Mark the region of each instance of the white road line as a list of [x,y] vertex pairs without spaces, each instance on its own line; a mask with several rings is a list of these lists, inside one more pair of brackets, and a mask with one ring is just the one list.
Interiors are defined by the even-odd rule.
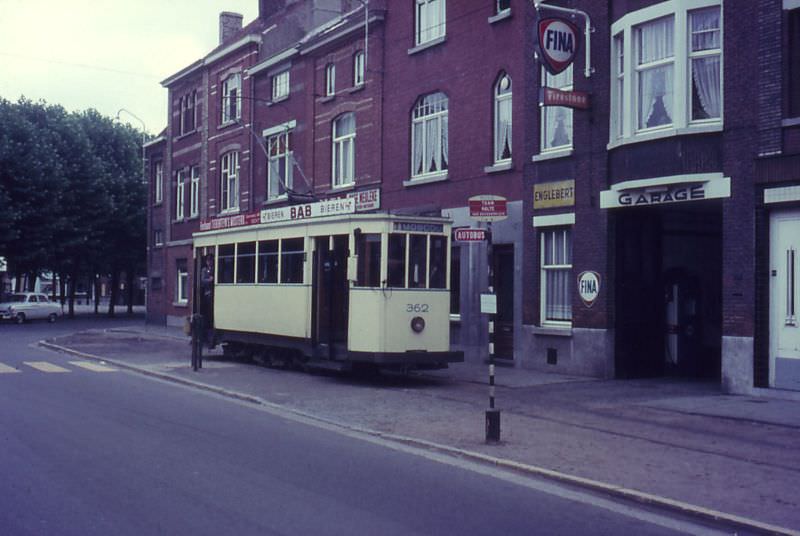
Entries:
[[21,372],[21,371],[15,368],[9,366],[2,363],[0,363],[0,374],[4,374],[15,373]]
[[41,361],[36,362],[22,362],[26,365],[42,372],[51,373],[66,373],[71,372],[70,370],[47,362]]
[[114,368],[104,365],[88,361],[70,361],[69,364],[86,369],[95,372],[115,372],[119,369]]

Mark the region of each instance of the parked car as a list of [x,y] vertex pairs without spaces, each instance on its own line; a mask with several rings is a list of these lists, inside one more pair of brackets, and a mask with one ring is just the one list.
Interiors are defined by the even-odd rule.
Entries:
[[13,320],[20,325],[27,320],[40,319],[46,319],[51,323],[56,321],[61,312],[61,306],[57,303],[50,301],[48,297],[44,294],[36,293],[17,293],[9,295],[0,305],[0,319]]

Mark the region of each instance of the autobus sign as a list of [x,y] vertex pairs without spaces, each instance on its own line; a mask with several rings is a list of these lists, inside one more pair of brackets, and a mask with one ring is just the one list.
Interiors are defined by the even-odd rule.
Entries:
[[491,222],[506,219],[508,215],[507,212],[507,201],[504,197],[492,195],[481,195],[468,198],[468,204],[471,218],[477,221]]
[[454,240],[460,242],[481,242],[486,240],[487,234],[485,229],[475,228],[458,228],[454,230]]

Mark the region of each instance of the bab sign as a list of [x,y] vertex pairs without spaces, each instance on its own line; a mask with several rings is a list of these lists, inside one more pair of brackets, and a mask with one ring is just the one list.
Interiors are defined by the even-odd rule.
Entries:
[[565,70],[573,61],[577,52],[579,42],[578,37],[578,28],[568,20],[558,17],[548,17],[539,20],[537,26],[537,42],[540,59],[548,72],[552,75],[556,75]]

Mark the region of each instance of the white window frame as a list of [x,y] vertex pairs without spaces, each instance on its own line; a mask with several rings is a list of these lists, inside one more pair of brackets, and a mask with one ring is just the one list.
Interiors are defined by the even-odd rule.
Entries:
[[[721,47],[718,52],[720,59],[720,118],[691,120],[691,57],[691,41],[690,12],[703,8],[716,7],[720,9],[720,43],[724,45],[724,9],[721,0],[669,0],[627,14],[612,25],[611,34],[611,57],[615,59],[611,65],[611,80],[617,84],[612,93],[608,149],[624,144],[696,132],[722,131],[724,120],[724,55]],[[637,60],[639,56],[637,46],[637,27],[670,16],[674,19],[673,42],[673,104],[671,124],[643,129],[638,129],[638,77]],[[709,54],[717,54],[716,49]]]
[[[574,116],[573,111],[570,107],[552,106],[540,106],[540,154],[544,154],[567,151],[573,148],[574,142]],[[542,67],[540,77],[540,87],[549,87],[565,91],[571,91],[574,87],[574,74],[573,65],[569,65],[563,72],[558,75],[551,75]],[[569,142],[565,144],[549,146],[547,142],[551,135],[547,127],[549,118],[551,114],[565,114],[565,126],[569,131]]]
[[[241,80],[241,73],[235,73],[226,78],[222,84],[222,101],[221,99],[222,109],[221,120],[223,124],[233,122],[241,117],[241,91],[242,87]],[[233,107],[233,113],[231,113],[231,107]]]
[[[494,164],[507,163],[512,162],[513,148],[513,82],[509,74],[504,72],[495,85],[494,98]],[[510,109],[507,137],[508,137],[509,154],[506,158],[503,155],[505,140],[501,140],[501,108],[507,105]],[[507,92],[501,87],[506,79],[508,82]]]
[[176,174],[176,212],[175,219],[178,221],[183,220],[185,215],[185,180],[186,170],[179,170]]
[[[186,269],[181,269],[178,263],[176,261],[176,286],[175,293],[176,303],[180,305],[184,305],[188,304],[189,285],[188,278],[189,280],[188,263]],[[185,287],[185,295],[184,292],[184,285]]]
[[426,43],[435,39],[444,37],[446,33],[446,0],[415,0],[415,45],[420,45]]
[[221,212],[237,212],[239,208],[239,155],[238,151],[231,151],[221,156],[220,161]]
[[[571,300],[573,291],[572,285],[573,253],[573,227],[569,225],[539,227],[539,233],[540,259],[539,263],[540,273],[540,326],[546,326],[568,328],[572,326],[573,313]],[[569,320],[563,319],[548,319],[548,313],[547,308],[548,296],[547,273],[554,271],[567,271],[566,281],[568,286],[565,293],[566,303],[561,305],[569,306]],[[569,240],[564,240],[564,256],[568,263],[556,264],[546,264],[546,235],[553,235],[557,233],[569,233]],[[552,239],[552,246],[556,247],[556,241]]]
[[155,164],[155,190],[154,194],[155,200],[155,204],[159,204],[163,202],[163,178],[164,168],[163,161],[157,161]]
[[335,95],[335,89],[336,69],[334,63],[330,63],[326,65],[325,72],[325,92],[326,96],[331,96]]
[[[416,180],[439,177],[447,174],[449,167],[449,122],[448,118],[449,108],[449,99],[442,91],[421,96],[418,100],[412,112],[411,179]],[[438,156],[438,169],[431,171],[426,171],[426,163],[430,158],[428,139],[431,122],[435,122],[436,139],[433,149]],[[419,142],[421,150],[421,161],[423,165],[423,170],[418,172],[415,162],[415,152]],[[421,133],[421,141],[417,140]],[[430,102],[425,102],[430,98]]]
[[272,76],[272,101],[275,102],[286,98],[289,96],[290,88],[290,73],[289,68],[285,70],[277,73]]
[[285,199],[288,195],[287,191],[281,192],[280,181],[275,181],[277,185],[277,192],[273,191],[273,165],[280,165],[286,174],[282,179],[286,189],[292,189],[293,165],[293,152],[291,146],[292,129],[288,128],[282,128],[277,132],[270,135],[266,135],[266,142],[268,150],[267,177],[267,200]]
[[364,51],[359,51],[354,55],[353,64],[353,83],[355,87],[363,85],[365,80],[365,55]]
[[[341,115],[335,119],[331,125],[331,137],[332,141],[331,154],[331,186],[334,188],[340,188],[344,186],[349,186],[355,183],[356,155],[356,113],[350,112]],[[352,117],[353,121],[353,131],[341,135],[339,126],[347,119]]]
[[[510,0],[495,0],[495,14],[500,14],[510,12],[511,8],[511,4]],[[502,4],[506,4],[506,7],[502,7]]]
[[157,230],[154,230],[154,246],[157,247],[163,246],[163,231],[159,229],[155,229]]
[[191,176],[190,191],[190,217],[195,219],[199,214],[199,200],[200,178],[199,166],[193,166],[190,172]]

